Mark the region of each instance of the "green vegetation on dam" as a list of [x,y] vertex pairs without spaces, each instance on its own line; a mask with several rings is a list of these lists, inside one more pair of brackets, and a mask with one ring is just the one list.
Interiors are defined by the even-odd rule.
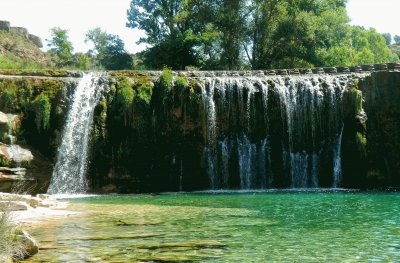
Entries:
[[[0,80],[1,111],[16,116],[11,123],[6,118],[2,132],[3,148],[10,144],[10,138],[33,153],[34,158],[21,163],[28,173],[23,180],[34,186],[36,192],[46,191],[52,176],[53,168],[60,156],[60,145],[67,137],[65,132],[68,122],[76,122],[77,118],[89,116],[88,129],[84,131],[78,127],[72,134],[83,136],[88,140],[75,146],[67,140],[66,145],[72,145],[71,164],[62,169],[72,183],[81,181],[80,191],[68,187],[65,178],[60,181],[66,193],[81,192],[83,188],[93,192],[137,192],[221,189],[312,188],[318,187],[371,188],[399,187],[400,183],[397,154],[398,144],[396,135],[396,107],[390,106],[396,101],[399,82],[398,64],[379,65],[364,67],[300,70],[308,74],[298,75],[299,70],[256,71],[252,72],[173,72],[167,69],[161,72],[117,71],[102,74],[82,75],[59,71],[42,71],[25,74],[38,76],[13,76],[25,73],[8,71]],[[98,100],[89,99],[73,104],[80,85],[83,93],[89,92],[89,85],[98,95]],[[17,167],[18,163],[6,153],[2,158],[3,166]],[[81,110],[86,101],[91,103],[86,114]],[[67,116],[74,110],[78,113],[74,118]],[[74,163],[82,165],[78,172],[74,167]],[[12,180],[2,188],[12,187]]]

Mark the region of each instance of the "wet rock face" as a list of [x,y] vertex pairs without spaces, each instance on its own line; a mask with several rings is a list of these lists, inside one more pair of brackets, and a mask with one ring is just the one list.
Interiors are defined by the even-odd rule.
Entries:
[[373,73],[360,82],[360,87],[363,91],[365,103],[365,110],[368,117],[367,126],[367,143],[368,165],[367,178],[369,186],[389,186],[400,187],[400,109],[399,105],[400,97],[400,72],[396,71],[397,64],[391,64],[392,71],[385,71]]

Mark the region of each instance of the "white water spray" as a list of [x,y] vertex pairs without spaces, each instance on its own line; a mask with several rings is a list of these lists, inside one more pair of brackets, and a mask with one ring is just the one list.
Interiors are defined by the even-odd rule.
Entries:
[[73,96],[73,100],[68,113],[66,122],[63,133],[61,145],[58,150],[58,155],[48,192],[52,194],[70,194],[85,193],[87,186],[85,176],[89,137],[93,120],[94,108],[98,103],[107,85],[104,81],[104,75],[100,73],[88,73],[83,76],[78,85]]

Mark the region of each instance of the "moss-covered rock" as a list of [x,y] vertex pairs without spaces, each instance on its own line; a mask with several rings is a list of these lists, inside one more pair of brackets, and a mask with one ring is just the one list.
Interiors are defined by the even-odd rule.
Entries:
[[367,172],[368,186],[372,188],[381,187],[400,187],[400,115],[399,100],[400,102],[400,72],[392,71],[383,71],[373,73],[359,82],[363,92],[365,101],[365,110],[368,117],[366,128],[367,131],[366,136],[367,142],[366,149],[368,157]]

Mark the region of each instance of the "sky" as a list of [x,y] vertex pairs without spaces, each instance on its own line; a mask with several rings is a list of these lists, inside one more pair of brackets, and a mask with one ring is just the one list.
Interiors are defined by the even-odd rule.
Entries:
[[[63,29],[67,29],[76,52],[85,52],[92,47],[84,42],[86,32],[96,27],[100,27],[108,33],[112,34],[119,35],[125,43],[125,47],[129,52],[134,53],[143,49],[143,45],[139,46],[136,43],[143,34],[138,30],[130,29],[125,26],[127,21],[126,14],[131,0],[0,0],[0,20],[9,20],[12,26],[17,26],[26,27],[30,33],[37,35],[42,38],[44,44],[47,45],[45,39],[50,39],[51,37],[49,32],[51,27],[59,27]],[[351,24],[363,26],[367,28],[372,27],[376,28],[378,32],[383,33],[389,32],[393,35],[400,35],[400,20],[399,16],[400,4],[400,0],[349,0],[347,6],[348,13],[352,21]]]
[[132,53],[144,48],[138,46],[136,43],[143,34],[137,30],[130,29],[125,26],[127,21],[127,13],[131,0],[0,0],[0,20],[6,20],[10,22],[12,26],[17,26],[26,27],[30,33],[41,37],[45,46],[48,43],[44,40],[52,38],[49,31],[53,27],[59,27],[67,30],[76,52],[86,52],[91,46],[85,43],[85,35],[87,31],[96,27],[100,27],[108,33],[112,34],[119,35],[125,44],[125,48]]
[[359,25],[363,26],[367,28],[373,27],[380,33],[391,33],[392,36],[396,35],[400,35],[400,0],[349,0],[347,6],[348,15],[351,19],[351,25]]

